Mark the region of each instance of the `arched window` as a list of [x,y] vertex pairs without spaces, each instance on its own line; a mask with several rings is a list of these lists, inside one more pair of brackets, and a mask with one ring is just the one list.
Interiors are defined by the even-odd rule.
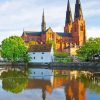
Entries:
[[81,25],[80,28],[81,31],[83,31],[83,25]]
[[40,58],[43,59],[43,57]]
[[77,28],[75,24],[75,33],[77,30]]

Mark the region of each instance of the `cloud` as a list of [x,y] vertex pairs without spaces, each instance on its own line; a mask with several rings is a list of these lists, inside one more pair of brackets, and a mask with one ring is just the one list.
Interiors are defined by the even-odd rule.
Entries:
[[[15,34],[17,35],[19,31],[19,34],[21,34],[24,27],[25,30],[31,29],[35,31],[40,31],[41,29],[41,20],[43,8],[45,9],[45,15],[46,17],[47,29],[49,26],[53,28],[54,31],[63,31],[64,23],[65,25],[65,20],[67,4],[67,0],[53,0],[53,2],[50,1],[52,0],[0,0],[0,41],[1,41],[5,38],[9,36],[13,35],[13,33],[17,33]],[[92,21],[92,17],[94,17],[94,19],[99,20],[99,17],[96,16],[100,16],[100,9],[99,4],[100,6],[100,1],[98,0],[90,1],[92,0],[81,0],[82,4],[83,13],[85,17],[86,23],[87,21],[87,26],[89,30],[93,27],[97,27],[96,22],[94,21]],[[72,12],[73,17],[74,17],[75,3],[76,0],[70,0],[70,1]],[[98,26],[100,26],[100,23],[98,23]],[[92,22],[94,23],[89,23]],[[86,31],[89,32],[91,31]]]
[[7,31],[0,33],[0,42],[1,44],[2,40],[11,36],[16,36],[14,35],[18,36],[22,36],[21,35],[23,31],[18,30],[20,31],[16,30],[14,31]]
[[94,37],[92,38],[100,37],[100,28],[91,27],[91,28],[87,30],[87,38]]

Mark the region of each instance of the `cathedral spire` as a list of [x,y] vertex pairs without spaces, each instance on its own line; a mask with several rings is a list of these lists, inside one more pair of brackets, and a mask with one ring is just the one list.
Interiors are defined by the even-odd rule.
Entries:
[[42,32],[46,31],[46,24],[45,20],[44,9],[43,10],[42,21],[41,28]]
[[82,8],[81,9],[81,4],[80,0],[76,0],[75,8],[75,12],[74,19],[81,17],[83,17]]
[[79,4],[80,4],[80,0],[76,0],[76,3]]
[[69,0],[68,1],[66,14],[66,18],[65,25],[71,23],[72,21],[72,16],[70,4]]

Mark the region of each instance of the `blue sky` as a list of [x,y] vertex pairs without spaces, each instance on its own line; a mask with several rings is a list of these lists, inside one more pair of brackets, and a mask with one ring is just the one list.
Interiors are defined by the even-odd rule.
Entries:
[[[41,22],[43,9],[44,7],[46,20],[47,25],[47,29],[49,26],[52,27],[53,31],[59,31],[63,32],[63,28],[65,23],[65,19],[67,4],[67,0],[0,0],[0,42],[5,38],[10,36],[13,35],[21,35],[23,31],[23,29],[26,30],[40,31],[41,29]],[[100,37],[100,0],[81,0],[81,3],[83,11],[85,22],[86,20],[87,35],[88,39],[90,37]],[[76,0],[70,0],[71,7],[72,13],[73,17],[74,15],[75,4]]]

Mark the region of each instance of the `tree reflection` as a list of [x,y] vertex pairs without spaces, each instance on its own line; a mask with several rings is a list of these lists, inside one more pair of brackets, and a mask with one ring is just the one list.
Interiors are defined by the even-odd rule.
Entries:
[[82,81],[84,84],[86,88],[87,88],[92,92],[97,92],[95,93],[100,94],[100,77],[96,77],[95,75],[81,75],[78,79]]
[[2,88],[7,91],[9,91],[13,93],[17,93],[21,92],[26,88],[28,81],[27,75],[22,72],[23,71],[13,70],[15,71],[11,70],[6,71],[8,72],[4,72],[1,74],[2,82]]

